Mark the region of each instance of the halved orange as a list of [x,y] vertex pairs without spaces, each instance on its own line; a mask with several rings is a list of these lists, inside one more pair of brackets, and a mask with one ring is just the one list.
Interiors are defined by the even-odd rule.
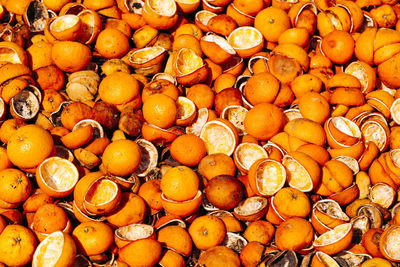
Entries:
[[180,96],[176,102],[177,108],[177,112],[176,125],[183,126],[187,126],[193,123],[193,122],[196,118],[196,107],[193,101],[186,97]]
[[13,42],[7,41],[4,41],[0,42],[0,61],[5,61],[10,63],[27,65],[28,61],[28,59],[26,53],[21,46]]
[[143,18],[147,23],[149,25],[157,29],[166,29],[170,28],[175,25],[178,20],[177,7],[176,2],[173,0],[160,1],[156,0],[146,0],[144,6],[142,10],[142,14]]
[[347,66],[345,70],[345,73],[350,74],[356,77],[360,82],[362,87],[361,90],[364,94],[366,94],[370,92],[375,88],[376,84],[376,71],[371,66],[366,63],[362,61],[354,61]]
[[380,238],[379,245],[380,250],[385,258],[392,261],[399,262],[400,262],[400,241],[399,243],[400,237],[400,226],[396,225],[393,225],[387,229],[383,232]]
[[158,160],[158,153],[157,149],[154,145],[154,144],[144,139],[137,139],[135,142],[139,145],[141,152],[141,161],[138,168],[134,173],[135,174],[140,177],[145,177],[151,170],[157,166]]
[[117,228],[114,232],[114,239],[116,244],[118,248],[121,248],[129,243],[137,240],[150,238],[155,240],[156,232],[153,226],[145,224],[130,224],[128,225]]
[[183,85],[190,86],[194,84],[200,83],[205,81],[208,75],[208,70],[202,58],[195,53],[195,51],[189,48],[181,48],[176,54],[175,59],[173,63],[173,68],[177,76],[177,81]]
[[77,252],[75,243],[71,236],[67,234],[60,231],[56,231],[46,237],[37,247],[33,256],[32,266],[36,267],[45,266],[72,266],[74,262]]
[[207,25],[209,20],[213,17],[217,16],[218,15],[210,11],[205,10],[201,10],[195,14],[195,23],[202,31],[206,32],[210,31],[209,30]]
[[395,202],[396,194],[395,190],[389,185],[385,183],[377,183],[371,187],[370,190],[368,197],[373,203],[377,203],[378,204],[384,208],[389,208]]
[[252,165],[249,171],[248,178],[249,184],[252,190],[257,194],[263,196],[272,196],[283,187],[286,181],[286,171],[284,167],[280,162],[270,159],[260,159],[256,161]]
[[121,190],[119,186],[113,181],[104,177],[94,181],[88,188],[84,196],[84,200],[83,205],[86,210],[91,213],[96,214],[107,214],[111,212],[117,208],[121,200]]
[[285,168],[287,172],[287,179],[290,186],[304,192],[308,192],[312,190],[316,187],[319,182],[321,175],[321,169],[316,161],[305,153],[297,151],[294,151],[287,154],[283,157],[282,163]]
[[81,28],[80,33],[78,37],[78,40],[86,44],[90,44],[94,42],[96,39],[102,28],[102,22],[100,17],[99,14],[94,11],[89,9],[86,9],[82,11],[77,15],[80,19],[81,21]]
[[266,198],[259,196],[253,196],[245,199],[240,202],[234,209],[233,213],[235,217],[242,221],[256,221],[258,220],[266,214],[268,207],[268,201]]
[[68,148],[71,149],[75,149],[84,145],[90,141],[92,139],[94,130],[92,126],[91,125],[87,125],[85,126],[80,128],[65,135],[60,138],[61,142]]
[[161,196],[161,202],[164,209],[167,213],[168,214],[176,215],[181,217],[185,217],[189,216],[193,214],[200,208],[203,198],[203,193],[199,190],[194,198],[186,201],[176,201],[169,199],[162,193]]
[[189,134],[193,134],[199,136],[201,131],[201,130],[205,124],[209,121],[217,118],[216,113],[211,110],[206,108],[202,108],[198,110],[197,114],[197,118],[191,125],[186,127],[186,133]]
[[50,157],[43,161],[39,166],[36,171],[36,180],[39,186],[44,192],[50,196],[60,198],[65,197],[71,193],[77,183],[79,178],[79,174],[77,169],[75,165],[69,160],[57,157]]
[[244,174],[248,172],[253,164],[257,161],[261,159],[265,159],[268,158],[268,154],[266,150],[258,144],[245,142],[238,145],[235,150],[233,155],[234,161],[239,170]]
[[165,48],[159,46],[156,46],[152,47],[146,47],[135,51],[130,55],[129,60],[130,65],[135,68],[145,68],[160,65],[164,60],[166,53],[166,52]]
[[313,246],[317,251],[321,251],[329,255],[332,255],[346,249],[350,245],[353,235],[353,227],[351,223],[345,223],[337,226],[333,229],[321,235],[313,241]]
[[231,32],[231,33],[228,37],[228,42],[240,57],[244,58],[248,58],[260,51],[263,47],[264,43],[264,39],[260,31],[253,27],[247,26],[245,27],[240,27]]
[[230,105],[226,107],[225,107],[222,112],[221,114],[221,118],[225,119],[231,122],[236,128],[238,132],[239,136],[246,134],[244,127],[244,120],[246,115],[248,111],[245,107],[237,105]]
[[229,156],[232,155],[238,143],[239,137],[236,129],[232,123],[224,119],[216,119],[206,123],[203,127],[200,133],[200,138],[202,138],[205,143],[208,154],[223,153]]
[[337,116],[339,117],[334,117],[330,118],[325,122],[324,126],[327,138],[327,142],[331,148],[339,148],[348,147],[353,145],[360,141],[362,135],[360,130],[358,126],[352,121],[344,117]]
[[184,13],[191,13],[195,11],[199,6],[201,1],[199,0],[176,0],[177,5],[179,10],[183,12]]
[[394,120],[396,124],[400,125],[400,98],[397,98],[393,103],[390,108],[390,111],[392,119]]
[[327,266],[332,267],[340,267],[340,266],[336,260],[325,253],[320,251],[317,251],[314,255],[311,262],[311,266],[314,267],[319,267],[319,266],[323,267]]
[[323,199],[325,200],[320,200],[314,204],[311,216],[311,222],[315,230],[320,234],[322,234],[341,224],[349,222],[350,220],[346,213],[343,212],[340,206],[336,201],[329,199]]
[[365,142],[369,142],[371,141],[375,143],[378,147],[381,152],[385,151],[389,145],[389,140],[390,130],[385,120],[375,119],[371,118],[373,119],[368,119],[364,122],[361,124],[360,129],[364,138]]
[[82,21],[80,19],[77,15],[73,15],[69,14],[71,15],[64,15],[57,17],[53,20],[49,26],[50,32],[57,40],[66,41],[72,41],[76,39],[79,35],[81,30]]
[[235,51],[226,39],[212,32],[210,32],[203,36],[200,40],[200,45],[203,52],[210,60],[217,64],[221,64],[226,62],[230,60],[236,53]]

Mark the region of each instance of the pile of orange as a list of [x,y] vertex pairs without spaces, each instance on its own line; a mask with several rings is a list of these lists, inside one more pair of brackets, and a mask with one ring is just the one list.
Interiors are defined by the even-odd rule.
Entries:
[[400,260],[400,27],[400,0],[87,0],[0,0],[0,266],[180,266],[362,266],[396,266]]

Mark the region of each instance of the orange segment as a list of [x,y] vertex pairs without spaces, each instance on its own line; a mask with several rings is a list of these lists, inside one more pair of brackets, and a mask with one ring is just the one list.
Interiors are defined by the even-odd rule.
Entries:
[[286,173],[285,169],[283,165],[277,161],[269,159],[260,159],[255,162],[251,167],[248,175],[249,179],[249,184],[253,191],[262,196],[272,196],[283,187],[286,181]]
[[232,155],[238,143],[238,134],[236,129],[229,121],[222,119],[217,119],[206,123],[202,129],[200,134],[200,138],[202,138],[205,143],[208,154],[221,153],[227,154],[228,156]]
[[63,159],[58,157],[50,157],[42,162],[37,169],[36,174],[36,179],[39,186],[45,193],[53,197],[64,197],[70,194],[74,188],[77,183],[79,178],[79,174],[77,169],[75,165],[67,159]]

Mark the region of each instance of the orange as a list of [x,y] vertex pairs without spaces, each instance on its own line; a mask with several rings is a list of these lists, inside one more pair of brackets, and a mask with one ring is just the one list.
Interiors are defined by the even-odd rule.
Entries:
[[273,75],[268,72],[262,72],[252,75],[248,80],[245,85],[243,89],[244,95],[246,98],[252,105],[256,105],[262,103],[273,103],[279,93],[280,85],[279,81]]
[[[170,267],[176,266],[178,267],[182,267],[186,266],[186,263],[184,257],[178,253],[172,250],[168,249],[167,250],[163,252],[160,258],[159,263],[161,266]],[[177,2],[179,6],[179,2],[177,0]],[[200,1],[197,2],[200,3]]]
[[73,102],[64,106],[64,107],[61,113],[61,120],[62,126],[63,126],[69,130],[73,130],[73,128],[75,124],[82,120],[87,119],[91,119],[93,115],[91,107],[81,102]]
[[23,210],[26,212],[36,212],[38,208],[46,204],[52,203],[53,202],[53,198],[44,193],[41,189],[37,188],[39,189],[34,189],[31,194],[26,200],[23,204]]
[[60,69],[53,65],[49,65],[51,66],[42,67],[35,70],[34,69],[34,73],[35,79],[39,86],[42,90],[49,90],[49,89],[58,91],[59,90],[60,90],[64,87],[65,83],[65,79],[64,74]]
[[320,165],[324,165],[330,158],[330,156],[327,150],[323,147],[313,144],[304,144],[297,148],[296,151],[302,152],[308,155],[312,158]]
[[136,224],[141,223],[145,220],[147,213],[147,208],[145,200],[140,196],[130,192],[123,192],[121,197],[121,201],[119,204],[117,209],[113,211],[110,215],[107,216],[107,221],[113,225],[119,227],[125,226],[131,224]]
[[17,169],[12,169],[11,168],[0,171],[0,178],[2,182],[0,188],[0,199],[9,203],[20,203],[26,200],[29,196],[31,192],[31,185],[30,181],[24,173]]
[[145,85],[143,89],[142,88],[141,96],[143,103],[147,101],[148,97],[151,95],[161,93],[159,94],[164,94],[170,97],[175,100],[177,100],[180,94],[180,93],[178,89],[174,84],[174,83],[168,80],[162,79],[156,79],[146,84]]
[[217,217],[209,215],[205,215],[195,218],[189,227],[188,231],[192,239],[194,244],[198,249],[202,250],[206,250],[213,247],[217,246],[221,244],[225,238],[226,234],[226,229],[225,225],[223,221]]
[[106,147],[102,156],[103,163],[107,171],[114,175],[121,176],[127,176],[134,172],[138,168],[141,161],[141,151],[139,146],[133,141],[125,139],[127,140],[118,140],[111,143]]
[[60,41],[53,45],[51,53],[51,57],[55,65],[62,70],[66,72],[75,72],[84,69],[88,65],[91,60],[92,56],[91,51],[88,47],[78,42],[72,41]]
[[169,225],[162,228],[157,232],[157,241],[161,243],[163,247],[165,247],[181,254],[184,256],[189,256],[192,251],[192,242],[191,238],[189,234],[185,229],[180,226],[176,225]]
[[186,201],[191,199],[195,197],[199,188],[199,179],[197,175],[194,171],[189,168],[185,166],[178,166],[170,169],[162,176],[161,181],[161,189],[164,195],[169,199],[176,201]]
[[220,153],[217,153],[205,156],[200,162],[198,166],[198,172],[204,177],[209,180],[216,176],[221,175],[227,175],[234,176],[236,172],[236,167],[234,162],[231,157],[227,156],[226,154]]
[[161,185],[161,180],[155,179],[157,180],[151,180],[147,181],[140,186],[138,193],[138,195],[142,197],[150,208],[152,214],[157,212],[163,209],[162,207],[161,200],[161,192],[162,194],[160,183]]
[[290,84],[290,86],[296,98],[299,98],[308,92],[315,92],[319,93],[322,89],[322,84],[323,86],[322,80],[318,77],[309,73],[301,75],[300,75],[295,78]]
[[94,222],[87,222],[79,224],[72,232],[72,236],[79,252],[87,256],[96,255],[102,253],[108,249],[112,245],[113,239],[113,232],[111,228],[107,224],[100,222]]
[[320,94],[316,92],[308,92],[303,95],[299,100],[298,104],[299,110],[303,117],[309,119],[318,123],[322,124],[329,118],[330,114],[330,106],[327,100]]
[[90,125],[86,125],[65,135],[60,138],[60,140],[64,145],[65,146],[70,149],[75,149],[82,146],[86,144],[92,139],[94,130],[92,126]]
[[286,218],[295,217],[305,218],[309,215],[311,210],[311,206],[310,201],[306,194],[299,190],[294,188],[289,187],[285,187],[278,191],[275,195],[273,199],[274,205],[278,213]]
[[72,265],[75,259],[76,255],[76,246],[71,236],[60,231],[56,231],[44,239],[38,246],[35,252],[33,257],[32,266],[36,267],[41,266],[48,264],[53,266],[62,265],[67,266]]
[[137,79],[136,79],[131,75],[127,73],[121,72],[115,72],[108,75],[100,82],[99,89],[99,97],[105,102],[116,105],[123,104],[127,103],[131,101],[135,98],[139,96],[140,85]]
[[43,3],[47,8],[53,11],[58,12],[62,9],[63,6],[73,1],[71,0],[62,0],[58,1],[54,0],[44,0]]
[[227,36],[234,30],[237,28],[237,24],[235,20],[229,16],[224,14],[220,14],[218,15],[213,17],[208,21],[207,26],[209,30],[215,33],[220,35]]
[[201,49],[199,40],[194,36],[189,34],[182,34],[180,35],[175,37],[174,40],[172,47],[173,52],[174,51],[178,51],[182,48],[190,48],[193,50],[200,56],[202,55],[202,51]]
[[264,7],[264,0],[251,1],[241,0],[234,0],[233,3],[238,10],[248,15],[252,16],[256,16]]
[[281,250],[285,250],[290,249],[288,250],[298,251],[310,247],[313,241],[314,233],[312,225],[306,220],[302,218],[291,218],[286,221],[282,223],[277,227],[275,237],[276,246]]
[[321,48],[324,54],[333,62],[337,64],[343,64],[349,61],[352,56],[354,52],[355,43],[353,38],[348,32],[335,30],[331,32],[322,39]]
[[272,104],[266,103],[262,103],[257,105],[250,109],[246,115],[244,122],[244,126],[247,133],[251,135],[260,140],[267,140],[279,132],[283,128],[284,124],[284,117],[282,111],[276,106]]
[[50,234],[56,231],[63,231],[70,232],[71,228],[70,222],[65,211],[60,207],[54,204],[45,204],[38,209],[35,213],[31,227],[37,234],[39,239],[45,239],[39,235],[43,234],[45,235]]
[[38,126],[34,125],[27,125],[20,128],[11,136],[7,145],[7,153],[10,160],[13,164],[21,168],[33,168],[37,166],[46,158],[52,154],[54,145],[53,140],[49,132]]
[[143,114],[144,118],[148,123],[153,124],[161,128],[169,128],[175,123],[177,114],[177,107],[175,101],[171,98],[163,94],[155,94],[148,97],[146,101],[143,105]]
[[209,248],[205,252],[201,254],[199,258],[198,263],[204,266],[216,267],[219,266],[224,266],[240,267],[241,265],[239,256],[231,249],[225,246],[220,245],[222,246],[217,246]]
[[258,221],[251,222],[247,227],[243,234],[243,237],[247,239],[246,240],[250,242],[254,242],[255,241],[265,245],[269,245],[275,233],[275,229],[273,225],[270,222],[262,220],[258,220]]
[[242,95],[239,89],[235,88],[226,88],[216,94],[214,102],[215,111],[220,115],[227,106],[236,105],[241,106],[242,104]]
[[191,100],[193,101],[197,108],[197,109],[206,108],[211,109],[214,103],[214,101],[215,95],[213,91],[208,85],[204,84],[195,84],[186,90],[186,97]]
[[[255,28],[259,30],[267,41],[272,42],[277,42],[281,34],[285,31],[290,28],[291,24],[288,14],[283,10],[279,8],[275,7],[268,7],[258,12],[255,18],[254,24]],[[252,4],[249,5],[252,6]]]
[[9,266],[22,266],[26,265],[31,262],[37,245],[37,242],[32,232],[27,228],[21,225],[8,225],[3,230],[0,235],[0,262],[1,262]]
[[255,266],[260,262],[263,255],[265,249],[264,245],[256,241],[249,241],[243,248],[240,253],[240,260],[243,266],[247,267],[251,266]]
[[157,241],[152,239],[142,239],[140,240],[134,241],[120,249],[119,254],[120,259],[124,262],[128,264],[133,267],[146,266],[152,266],[156,265],[159,260],[161,256],[162,250],[161,244]]
[[124,55],[129,51],[129,40],[127,36],[120,31],[116,29],[111,28],[107,28],[102,31],[99,34],[96,41],[95,48],[99,53],[102,57],[110,59],[111,58],[120,58]]
[[212,205],[220,209],[229,210],[237,206],[242,199],[244,195],[244,190],[243,185],[237,178],[233,176],[224,175],[216,176],[209,181],[208,182],[205,191],[207,199]]
[[323,127],[319,124],[311,120],[303,118],[298,118],[290,121],[285,125],[284,130],[285,132],[298,138],[303,141],[321,146],[325,145],[326,139],[326,135]]
[[199,137],[195,135],[191,134],[186,134],[180,136],[173,141],[170,148],[170,152],[172,157],[179,162],[184,165],[189,166],[197,166],[201,160],[207,153],[205,145],[203,140]]

